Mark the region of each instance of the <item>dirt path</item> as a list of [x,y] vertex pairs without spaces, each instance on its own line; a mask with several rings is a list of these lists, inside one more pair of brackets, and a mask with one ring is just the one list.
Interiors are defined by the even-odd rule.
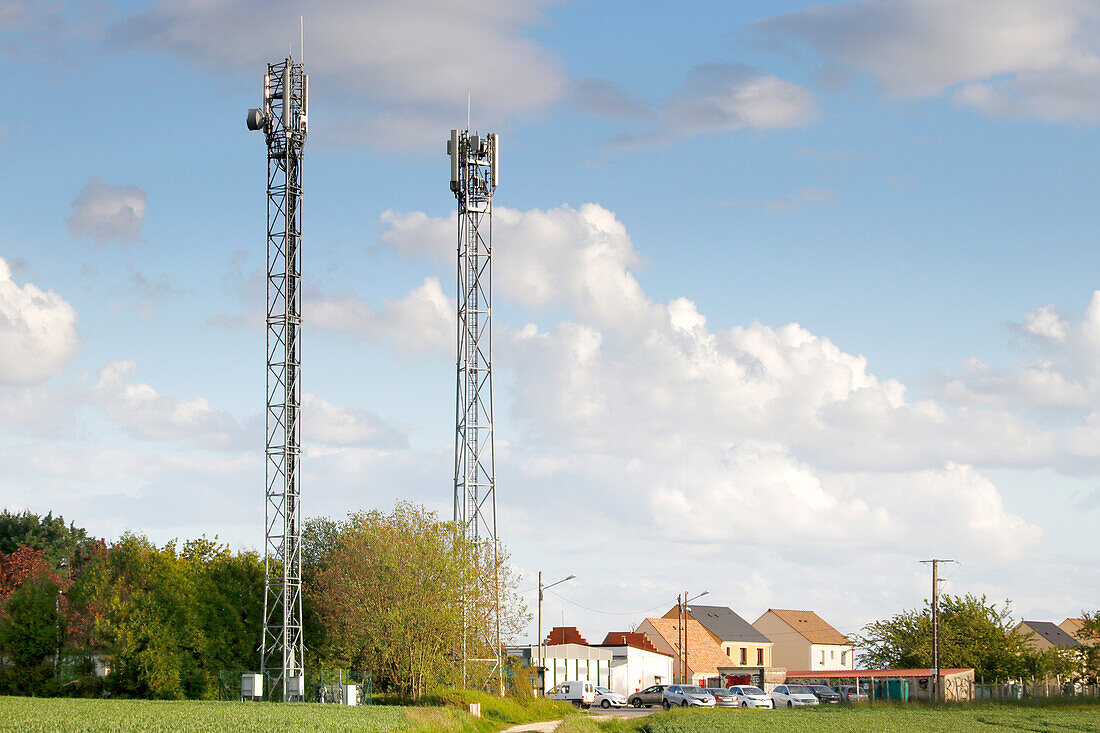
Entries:
[[510,727],[500,733],[553,733],[562,721],[561,720],[550,721],[524,724]]

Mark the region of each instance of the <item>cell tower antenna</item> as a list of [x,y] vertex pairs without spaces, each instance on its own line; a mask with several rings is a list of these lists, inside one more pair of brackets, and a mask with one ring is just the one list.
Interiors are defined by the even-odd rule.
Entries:
[[492,199],[499,180],[499,135],[478,136],[467,130],[451,130],[448,145],[451,166],[450,189],[456,195],[458,209],[457,230],[458,245],[457,288],[458,315],[454,500],[454,522],[477,553],[477,587],[463,600],[462,682],[465,687],[469,679],[479,686],[503,694],[503,662],[501,640],[499,578],[499,540],[496,514],[497,496],[496,490],[492,377]]
[[304,15],[300,15],[300,59],[304,64]]
[[302,613],[300,471],[301,341],[301,233],[302,157],[308,129],[308,78],[289,54],[283,62],[268,64],[263,80],[262,107],[247,111],[247,128],[265,133],[268,169],[267,186],[266,427],[265,489],[265,588],[260,670],[269,683],[268,696],[286,701],[305,700]]

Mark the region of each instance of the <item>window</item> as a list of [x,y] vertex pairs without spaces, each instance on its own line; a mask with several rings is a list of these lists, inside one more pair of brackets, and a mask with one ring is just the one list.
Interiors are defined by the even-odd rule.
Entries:
[[747,648],[741,646],[740,651],[740,665],[744,667],[747,663]]
[[756,663],[759,667],[764,665],[764,649],[758,647],[756,651]]
[[731,648],[727,646],[726,651],[728,657],[731,656]]
[[821,651],[820,663],[823,665],[825,664],[825,652],[826,651],[822,650]]
[[842,650],[841,657],[841,665],[846,665],[847,663],[846,659],[847,655],[847,652],[843,651]]
[[835,650],[830,650],[830,659],[835,659]]

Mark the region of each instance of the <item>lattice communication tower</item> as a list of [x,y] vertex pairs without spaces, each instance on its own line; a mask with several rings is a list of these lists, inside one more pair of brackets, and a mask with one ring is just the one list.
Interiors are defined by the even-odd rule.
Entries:
[[283,701],[304,701],[304,673],[301,582],[300,437],[301,293],[300,289],[301,239],[302,158],[308,123],[308,79],[301,64],[288,57],[282,62],[269,65],[263,80],[263,107],[247,111],[247,127],[265,132],[268,167],[267,192],[267,328],[265,504],[265,592],[261,666],[263,677],[270,681],[270,695],[281,694]]
[[[478,557],[489,562],[489,567],[478,567],[478,582],[486,586],[474,597],[491,599],[492,609],[476,608],[467,600],[463,608],[462,681],[466,686],[471,661],[488,673],[479,686],[496,688],[497,694],[503,694],[503,673],[501,649],[497,523],[492,380],[492,199],[499,180],[499,136],[491,133],[483,137],[468,130],[451,130],[448,150],[451,166],[450,187],[458,202],[457,284],[458,290],[457,381],[454,489],[454,522],[464,529],[467,540],[479,549]],[[480,617],[487,612],[492,618]],[[480,550],[488,549],[487,557]]]

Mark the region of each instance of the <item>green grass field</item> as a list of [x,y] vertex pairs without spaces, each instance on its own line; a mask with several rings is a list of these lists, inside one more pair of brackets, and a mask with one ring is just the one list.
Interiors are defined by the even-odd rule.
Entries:
[[949,733],[979,731],[1022,731],[1048,733],[1100,732],[1100,709],[1043,708],[1002,706],[918,707],[869,706],[799,710],[755,711],[725,710],[675,711],[632,722],[632,727],[619,722],[604,728],[618,733],[721,733],[728,731],[751,733],[800,733],[804,731],[816,733]]
[[568,715],[559,733],[721,733],[728,731],[751,733],[942,733],[968,731],[1024,731],[1038,733],[1100,732],[1100,707],[1033,707],[982,705],[932,708],[921,706],[873,706],[767,711],[713,710],[673,711],[644,718],[597,723],[592,718],[563,710],[551,710],[537,702],[531,711],[513,703],[514,711],[506,704],[478,722],[453,707],[366,706],[354,708],[312,704],[287,705],[227,702],[54,699],[0,697],[0,731],[106,731],[124,733],[140,731],[226,731],[255,732],[318,730],[342,732],[437,731],[448,733],[478,733],[500,729],[510,722],[547,718],[560,711]]

